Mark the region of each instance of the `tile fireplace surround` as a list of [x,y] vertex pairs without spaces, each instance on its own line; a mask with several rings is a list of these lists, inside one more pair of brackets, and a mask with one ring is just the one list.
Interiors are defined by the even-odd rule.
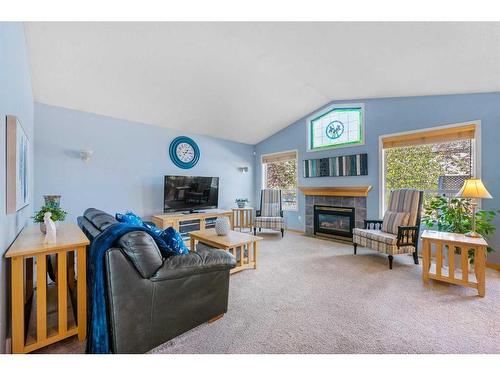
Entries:
[[371,186],[362,186],[358,187],[348,187],[316,188],[300,187],[300,189],[305,195],[305,234],[309,236],[314,236],[314,205],[351,208],[355,208],[355,219],[354,226],[360,228],[364,226],[364,221],[367,217],[367,203],[366,198],[368,193],[371,189]]

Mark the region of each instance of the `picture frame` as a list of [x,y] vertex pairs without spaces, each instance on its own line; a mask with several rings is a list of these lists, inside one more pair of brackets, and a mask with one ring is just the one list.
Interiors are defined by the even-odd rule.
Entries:
[[6,118],[6,214],[14,213],[27,206],[30,202],[30,167],[29,162],[30,148],[30,144],[28,136],[17,117],[12,115],[7,115]]

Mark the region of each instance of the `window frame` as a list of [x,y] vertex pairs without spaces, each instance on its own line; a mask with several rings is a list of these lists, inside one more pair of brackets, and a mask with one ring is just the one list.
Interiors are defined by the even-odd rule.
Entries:
[[[319,152],[327,150],[336,149],[347,147],[353,147],[365,145],[365,107],[364,103],[343,103],[341,104],[334,104],[314,113],[314,114],[308,117],[306,121],[306,132],[307,148],[307,152]],[[338,109],[342,110],[353,109],[357,109],[357,108],[361,109],[361,119],[360,128],[361,140],[358,142],[352,142],[346,143],[339,145],[332,145],[322,146],[314,148],[312,146],[312,124],[311,122],[321,117],[334,110]]]
[[[288,212],[299,212],[299,196],[298,192],[299,190],[298,185],[299,187],[299,164],[298,162],[299,158],[299,154],[297,149],[292,149],[271,153],[261,154],[260,158],[261,170],[261,189],[266,189],[267,163],[263,163],[263,159],[268,156],[274,156],[282,154],[294,152],[295,153],[296,167],[296,208],[289,209],[291,208],[286,209],[282,207],[282,210]],[[259,199],[259,205],[260,203],[260,197]]]
[[[453,128],[468,125],[475,125],[475,134],[472,140],[472,158],[473,162],[472,169],[473,177],[477,178],[481,178],[481,120],[474,120],[472,121],[443,125],[408,131],[381,135],[379,137],[379,217],[382,218],[386,211],[385,192],[386,183],[385,172],[385,159],[384,138],[403,135],[412,135],[442,129]],[[481,200],[478,200],[478,207],[481,208]]]

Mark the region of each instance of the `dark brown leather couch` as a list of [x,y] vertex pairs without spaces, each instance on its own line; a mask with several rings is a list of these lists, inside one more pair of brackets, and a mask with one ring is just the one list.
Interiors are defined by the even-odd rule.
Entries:
[[[229,283],[229,272],[236,264],[235,258],[227,252],[198,244],[197,252],[163,258],[154,241],[146,232],[136,231],[124,235],[119,241],[119,247],[109,249],[106,253],[105,261],[107,282],[107,309],[111,332],[111,348],[114,353],[144,353],[177,336],[227,311]],[[114,217],[102,211],[90,207],[78,220],[79,225],[91,241],[105,229],[116,222]]]

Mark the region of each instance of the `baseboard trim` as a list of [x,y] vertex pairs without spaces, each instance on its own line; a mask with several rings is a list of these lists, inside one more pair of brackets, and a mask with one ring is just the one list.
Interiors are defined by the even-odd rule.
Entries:
[[305,231],[293,229],[285,229],[285,231],[288,231],[300,234],[305,234]]
[[490,263],[491,262],[486,262],[486,267],[492,269],[499,271],[500,271],[500,264]]

